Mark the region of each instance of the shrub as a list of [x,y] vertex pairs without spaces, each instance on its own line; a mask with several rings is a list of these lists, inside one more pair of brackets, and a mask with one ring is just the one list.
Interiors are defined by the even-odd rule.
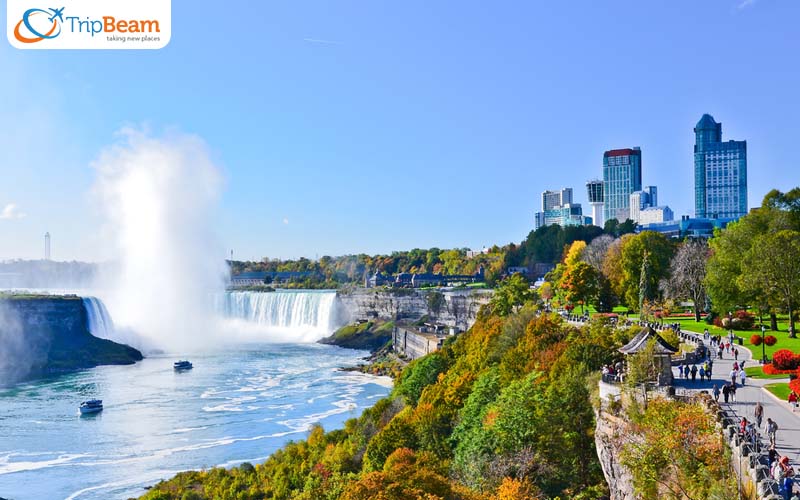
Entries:
[[796,370],[783,370],[775,368],[774,364],[768,363],[763,366],[762,370],[765,374],[770,375],[785,375],[792,374],[796,372]]
[[764,343],[768,346],[772,346],[776,344],[777,343],[777,339],[776,337],[771,335],[767,335],[764,339]]
[[761,335],[760,335],[755,334],[750,337],[750,342],[752,345],[757,346],[761,345],[762,341],[762,339]]
[[717,327],[722,328],[723,326],[722,318],[718,317],[720,316],[715,316],[713,319],[713,325]]
[[[800,395],[800,378],[796,378],[796,379],[793,380],[789,382],[789,388],[795,393],[799,395]],[[800,372],[798,375],[800,377]]]
[[781,370],[796,370],[800,365],[800,355],[796,355],[787,349],[780,349],[773,354],[773,364],[776,369]]
[[704,319],[705,323],[710,325],[712,324],[716,326],[721,326],[717,324],[719,317],[717,313],[711,312]]

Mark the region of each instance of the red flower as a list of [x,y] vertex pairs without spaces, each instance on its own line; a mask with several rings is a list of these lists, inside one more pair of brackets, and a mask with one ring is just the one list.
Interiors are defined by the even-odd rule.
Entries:
[[771,335],[767,335],[764,339],[764,343],[768,346],[772,346],[776,344],[777,343],[777,339],[776,337]]
[[752,345],[757,346],[761,345],[762,341],[762,336],[760,335],[755,334],[750,337],[750,342]]

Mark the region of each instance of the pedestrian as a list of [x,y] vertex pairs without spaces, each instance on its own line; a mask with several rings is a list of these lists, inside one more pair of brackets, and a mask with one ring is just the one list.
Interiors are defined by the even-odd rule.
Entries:
[[777,423],[770,418],[767,418],[767,434],[769,438],[770,443],[771,447],[776,445],[776,433],[778,429]]
[[699,373],[701,381],[702,382],[705,380],[706,372],[704,367],[702,365],[699,370]]
[[793,413],[797,408],[798,406],[798,398],[797,394],[793,391],[788,395],[787,401],[790,405],[792,408]]
[[737,371],[739,370],[739,366],[738,362],[734,362],[733,369],[733,370]]
[[730,387],[730,392],[731,400],[732,402],[736,402],[736,392],[737,388],[735,383],[732,383]]
[[713,364],[713,360],[709,360],[708,363],[708,367],[706,371],[707,372],[707,376],[709,379],[710,380],[712,374]]
[[735,387],[738,371],[735,369],[733,369],[730,373],[730,377],[731,381]]
[[739,362],[739,368],[742,370],[744,370],[745,361],[747,360],[743,360]]
[[719,387],[715,384],[714,384],[712,389],[712,393],[716,402],[720,401],[719,400],[720,391]]
[[739,375],[742,387],[743,386],[745,385],[746,377],[746,373],[743,368],[739,370]]
[[692,381],[694,382],[696,381],[696,377],[698,370],[696,365],[693,365],[691,369],[691,373]]
[[683,367],[682,365],[678,365],[677,367],[679,375],[678,374],[678,378],[682,378],[683,372]]
[[783,494],[784,500],[789,500],[792,494],[794,479],[794,470],[789,463],[789,456],[783,455],[778,462],[780,469],[777,480],[779,477],[779,487]]
[[684,369],[683,376],[684,374],[684,379],[688,379],[689,378],[690,370],[688,365],[684,364]]
[[763,405],[759,402],[758,402],[755,407],[754,411],[754,415],[757,427],[761,428],[763,416]]
[[739,351],[738,349],[734,347],[733,349],[734,355],[734,359],[738,360]]
[[719,359],[723,359],[723,348],[721,344],[718,348],[718,355]]
[[730,388],[729,383],[726,382],[723,386],[722,389],[723,399],[726,404],[729,402]]

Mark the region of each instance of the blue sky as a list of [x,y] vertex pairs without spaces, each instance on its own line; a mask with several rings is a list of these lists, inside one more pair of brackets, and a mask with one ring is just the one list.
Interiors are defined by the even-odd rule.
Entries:
[[692,214],[692,127],[706,111],[723,123],[723,139],[748,140],[749,206],[757,206],[766,190],[800,185],[797,144],[800,133],[800,33],[800,2],[789,0],[575,1],[571,2],[373,1],[212,2],[174,0],[172,43],[161,51],[19,51],[0,43],[0,124],[0,259],[41,257],[45,230],[53,234],[53,257],[59,260],[112,258],[97,251],[101,215],[89,196],[95,175],[89,164],[124,125],[147,126],[157,134],[172,128],[202,137],[223,171],[226,186],[212,224],[237,258],[288,257],[388,252],[416,247],[473,247],[522,240],[532,228],[542,190],[573,186],[578,202],[586,202],[584,181],[601,176],[602,154],[606,149],[641,146],[644,183],[658,185],[660,201],[679,214]]

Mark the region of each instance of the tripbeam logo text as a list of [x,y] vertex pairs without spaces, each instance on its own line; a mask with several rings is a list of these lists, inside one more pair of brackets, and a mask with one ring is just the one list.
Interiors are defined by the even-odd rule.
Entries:
[[31,7],[29,0],[8,0],[8,40],[14,46],[21,49],[157,49],[166,46],[171,37],[171,9],[170,0],[119,0],[112,2],[101,0],[66,0],[67,7]]

